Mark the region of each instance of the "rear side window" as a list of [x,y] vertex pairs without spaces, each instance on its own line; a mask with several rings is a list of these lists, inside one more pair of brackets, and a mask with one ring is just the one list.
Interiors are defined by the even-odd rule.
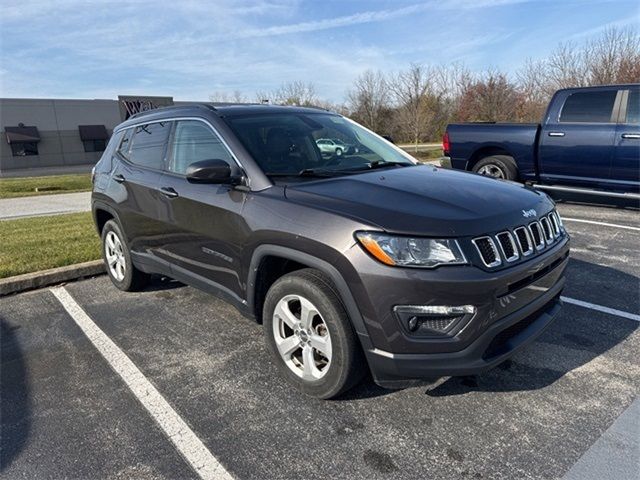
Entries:
[[169,165],[169,171],[176,173],[182,174],[186,173],[187,167],[195,162],[203,160],[220,159],[232,164],[233,158],[218,136],[205,124],[199,121],[191,120],[177,121],[172,147],[171,158]]
[[120,155],[125,159],[129,159],[130,142],[133,130],[132,128],[125,130],[120,142],[117,150]]
[[131,141],[131,145],[129,155],[129,159],[132,163],[149,168],[160,169],[162,168],[167,141],[171,127],[171,122],[157,122],[135,127]]
[[607,123],[611,122],[611,116],[617,93],[616,89],[607,91],[579,92],[570,95],[565,102],[560,118],[560,122],[597,123]]
[[626,123],[631,124],[640,125],[640,90],[633,90],[629,92],[628,98],[627,111]]

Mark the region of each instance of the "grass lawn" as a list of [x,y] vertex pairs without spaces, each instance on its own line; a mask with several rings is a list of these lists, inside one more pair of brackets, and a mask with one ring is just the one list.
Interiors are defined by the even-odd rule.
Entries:
[[442,148],[438,147],[434,147],[436,148],[425,150],[421,150],[417,152],[412,151],[408,149],[406,151],[415,158],[420,161],[425,161],[437,159],[443,156]]
[[8,198],[38,195],[87,191],[91,190],[91,174],[74,174],[72,175],[66,175],[35,177],[11,178],[4,178],[0,179],[0,198]]
[[0,278],[13,276],[93,260],[101,258],[100,241],[93,224],[92,217],[90,212],[0,221]]

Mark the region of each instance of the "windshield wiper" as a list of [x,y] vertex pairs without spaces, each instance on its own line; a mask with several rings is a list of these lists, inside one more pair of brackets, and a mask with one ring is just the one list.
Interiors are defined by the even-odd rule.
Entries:
[[355,169],[350,170],[353,171],[363,171],[381,168],[392,167],[404,167],[411,166],[414,164],[402,162],[387,161],[383,161],[377,160],[378,161],[373,161]]
[[320,169],[308,168],[302,170],[298,172],[289,172],[285,173],[281,172],[266,172],[265,175],[272,177],[328,177],[333,176],[342,172],[335,170]]

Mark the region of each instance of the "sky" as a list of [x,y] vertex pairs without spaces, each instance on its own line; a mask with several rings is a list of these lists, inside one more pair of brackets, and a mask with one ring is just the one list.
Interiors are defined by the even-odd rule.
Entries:
[[513,74],[528,59],[544,58],[561,42],[581,42],[611,26],[640,28],[640,2],[633,0],[436,0],[423,2],[396,0],[182,0],[91,1],[69,0],[0,0],[0,97],[73,98],[115,98],[119,95],[150,95],[173,96],[175,100],[207,100],[214,94],[242,91],[250,102],[256,99],[255,91],[270,91],[289,81],[313,82],[319,97],[341,103],[355,78],[368,69],[396,72],[415,62],[439,66],[461,61],[474,72],[494,68]]

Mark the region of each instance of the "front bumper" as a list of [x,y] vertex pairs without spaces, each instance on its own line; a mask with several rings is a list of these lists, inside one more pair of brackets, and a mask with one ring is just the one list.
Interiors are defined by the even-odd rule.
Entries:
[[[446,267],[434,270],[404,269],[382,266],[370,259],[352,258],[358,267],[360,284],[354,293],[367,330],[363,345],[370,368],[377,383],[384,386],[392,386],[401,380],[440,376],[476,374],[491,368],[503,361],[524,345],[534,340],[551,322],[561,308],[560,294],[564,285],[564,272],[568,263],[569,241],[568,237],[529,261],[501,271],[487,272],[470,266]],[[477,310],[475,315],[455,328],[448,336],[423,338],[413,336],[403,329],[392,308],[397,305],[473,305]]]
[[402,354],[391,353],[376,349],[367,351],[366,355],[375,380],[379,385],[388,387],[399,386],[409,379],[448,376],[458,376],[478,374],[492,368],[509,358],[518,350],[534,340],[550,325],[561,308],[560,294],[564,285],[564,277],[556,285],[535,301],[494,323],[470,345],[460,351],[448,353]]

